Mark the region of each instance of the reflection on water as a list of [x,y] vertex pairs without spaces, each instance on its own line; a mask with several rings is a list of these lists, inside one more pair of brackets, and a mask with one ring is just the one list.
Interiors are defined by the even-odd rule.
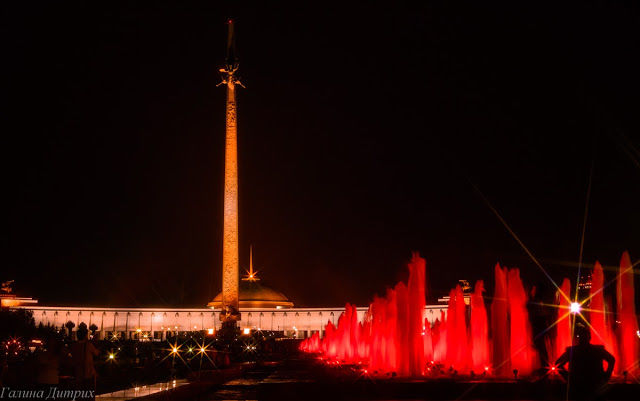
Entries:
[[147,396],[176,388],[184,385],[188,383],[186,379],[180,379],[178,380],[173,380],[166,382],[161,382],[148,385],[144,385],[133,387],[126,389],[103,394],[95,396],[97,400],[110,401],[122,401],[134,399]]

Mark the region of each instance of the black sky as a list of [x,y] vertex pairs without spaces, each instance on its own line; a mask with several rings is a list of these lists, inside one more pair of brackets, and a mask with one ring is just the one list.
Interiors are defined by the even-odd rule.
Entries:
[[247,88],[238,93],[242,264],[247,265],[249,244],[254,244],[254,260],[266,284],[281,290],[300,306],[332,306],[351,301],[361,304],[402,277],[412,249],[426,256],[432,295],[445,291],[460,278],[489,281],[495,262],[520,267],[529,284],[541,280],[542,275],[473,188],[475,184],[555,278],[574,277],[590,169],[593,164],[592,192],[584,246],[584,261],[616,265],[624,249],[636,260],[640,255],[639,7],[635,1],[569,2],[485,2],[429,1],[419,5],[387,2],[346,5],[342,2],[262,2],[258,5],[235,2],[40,2],[5,2],[2,6],[2,64],[5,195],[7,206],[6,256],[0,279],[15,279],[17,292],[39,298],[42,303],[138,306],[203,306],[220,288],[224,94],[217,71],[224,59],[226,17],[236,18],[241,77]]

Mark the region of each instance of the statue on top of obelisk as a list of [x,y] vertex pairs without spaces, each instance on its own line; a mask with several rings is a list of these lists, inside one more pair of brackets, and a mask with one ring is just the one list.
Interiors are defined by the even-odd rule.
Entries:
[[225,66],[219,70],[223,76],[223,81],[218,85],[225,85],[227,89],[226,114],[225,170],[224,183],[223,247],[222,274],[222,309],[220,317],[224,324],[235,327],[236,321],[240,320],[239,303],[239,251],[238,228],[238,170],[237,147],[237,121],[235,91],[237,85],[242,86],[236,75],[239,65],[235,49],[234,25],[233,20],[229,19],[228,24],[227,56]]

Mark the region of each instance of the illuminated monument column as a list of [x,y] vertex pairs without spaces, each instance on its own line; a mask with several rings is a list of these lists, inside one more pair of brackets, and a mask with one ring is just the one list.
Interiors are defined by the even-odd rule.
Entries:
[[225,84],[227,89],[226,119],[225,169],[224,194],[223,240],[222,311],[219,319],[234,326],[236,321],[240,319],[239,306],[239,252],[238,229],[238,172],[237,149],[237,116],[235,94],[236,85],[242,85],[235,75],[239,65],[235,53],[235,42],[233,28],[233,20],[228,21],[228,37],[226,67],[220,70],[223,75],[223,80],[220,85]]

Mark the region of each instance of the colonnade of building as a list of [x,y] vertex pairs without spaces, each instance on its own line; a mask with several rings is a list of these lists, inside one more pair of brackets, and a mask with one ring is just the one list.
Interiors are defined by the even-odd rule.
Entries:
[[[220,328],[219,311],[207,308],[186,309],[182,308],[97,308],[42,306],[26,306],[21,308],[32,311],[36,325],[42,324],[62,329],[69,320],[74,324],[74,332],[81,322],[89,327],[96,325],[95,335],[100,339],[107,339],[115,337],[122,339],[135,339],[160,341],[184,332],[199,331],[212,334]],[[330,320],[335,326],[344,307],[334,308],[289,308],[285,309],[261,308],[241,309],[241,319],[238,324],[241,330],[261,330],[279,332],[288,337],[307,338],[316,331],[323,335],[324,327]],[[440,315],[442,310],[446,311],[446,305],[430,305],[425,308],[424,315],[432,324]],[[359,321],[364,320],[368,307],[359,307],[357,311]]]

